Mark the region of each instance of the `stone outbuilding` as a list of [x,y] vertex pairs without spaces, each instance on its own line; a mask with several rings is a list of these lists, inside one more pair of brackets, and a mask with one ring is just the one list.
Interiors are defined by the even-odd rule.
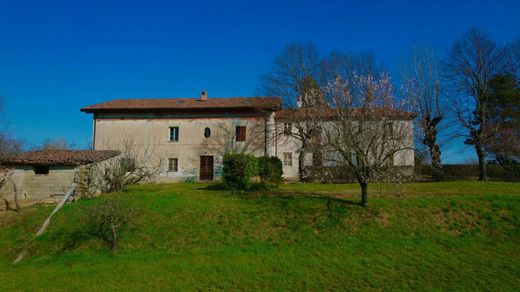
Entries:
[[40,151],[31,151],[7,157],[0,158],[0,165],[2,172],[4,183],[0,188],[0,197],[12,205],[13,207],[15,195],[20,206],[23,206],[42,203],[51,203],[59,201],[71,187],[74,182],[78,184],[75,190],[75,197],[81,196],[85,188],[87,178],[86,173],[87,166],[93,163],[101,162],[119,155],[120,151],[100,150],[42,150]]

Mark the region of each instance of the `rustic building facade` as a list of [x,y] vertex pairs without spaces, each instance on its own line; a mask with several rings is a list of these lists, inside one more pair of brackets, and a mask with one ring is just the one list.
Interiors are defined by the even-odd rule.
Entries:
[[6,181],[0,189],[0,194],[4,202],[12,206],[17,203],[21,206],[42,203],[51,203],[59,201],[71,187],[74,182],[78,185],[75,191],[75,196],[77,197],[88,191],[86,170],[88,166],[92,164],[101,162],[119,155],[119,151],[62,150],[43,150],[41,151],[31,151],[12,156],[6,157],[0,159],[0,166],[3,170],[3,179],[8,176]]
[[[258,156],[277,156],[283,161],[284,179],[298,179],[298,158],[300,147],[298,140],[289,136],[283,137],[287,130],[288,118],[281,107],[281,98],[274,97],[208,98],[207,93],[203,91],[200,98],[127,99],[114,100],[85,107],[80,111],[93,114],[93,139],[92,144],[94,150],[120,150],[130,144],[135,151],[152,151],[157,159],[163,162],[159,176],[159,181],[212,180],[218,179],[222,173],[222,157],[226,151],[246,152]],[[402,153],[403,158],[395,161],[395,165],[413,165],[413,150]],[[412,129],[411,117],[399,119]],[[312,153],[306,159],[308,165],[312,165]],[[405,142],[413,144],[413,140]]]

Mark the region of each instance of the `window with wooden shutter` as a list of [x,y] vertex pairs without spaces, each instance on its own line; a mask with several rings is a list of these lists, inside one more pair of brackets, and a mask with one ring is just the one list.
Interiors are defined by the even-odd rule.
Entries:
[[177,172],[178,170],[178,158],[169,158],[168,161],[168,171],[171,172]]
[[238,142],[245,141],[246,139],[246,126],[236,126],[236,141]]

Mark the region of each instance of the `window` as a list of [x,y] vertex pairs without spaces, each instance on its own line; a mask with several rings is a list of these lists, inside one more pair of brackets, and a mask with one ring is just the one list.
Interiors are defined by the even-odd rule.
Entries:
[[211,135],[211,131],[209,127],[206,127],[204,130],[204,136],[205,138],[209,138]]
[[49,166],[47,165],[40,165],[38,166],[34,166],[34,170],[35,174],[40,175],[44,175],[49,174]]
[[290,152],[284,152],[283,155],[283,162],[284,166],[292,166],[292,153]]
[[313,153],[312,154],[312,162],[313,166],[322,166],[322,153],[320,152],[315,152]]
[[246,126],[236,126],[236,141],[238,142],[245,141],[246,139]]
[[322,143],[322,139],[321,130],[317,129],[313,129],[309,134],[311,135],[310,142],[312,145],[316,146],[320,146]]
[[169,130],[169,141],[172,142],[178,142],[179,140],[179,127],[170,127]]
[[284,123],[284,129],[283,131],[284,135],[291,135],[292,131],[292,124],[290,123]]
[[168,171],[171,172],[178,172],[178,158],[169,158],[168,161]]

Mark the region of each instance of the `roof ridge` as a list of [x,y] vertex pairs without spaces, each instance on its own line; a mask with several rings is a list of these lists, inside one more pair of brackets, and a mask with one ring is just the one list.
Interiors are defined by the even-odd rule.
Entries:
[[197,98],[174,97],[154,98],[122,98],[110,100],[83,107],[79,110],[86,112],[114,110],[141,110],[196,109],[207,108],[214,109],[237,108],[251,108],[275,110],[281,108],[282,101],[280,97],[272,96],[252,96],[248,97],[242,96],[234,97],[215,97],[204,100]]

